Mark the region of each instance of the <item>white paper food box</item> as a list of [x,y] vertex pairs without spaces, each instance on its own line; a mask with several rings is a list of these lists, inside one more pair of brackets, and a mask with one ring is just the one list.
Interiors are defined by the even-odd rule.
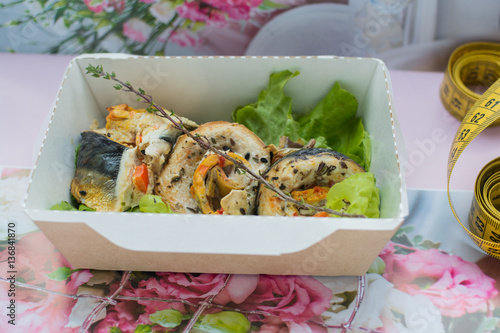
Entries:
[[[69,65],[56,100],[51,120],[31,179],[24,210],[75,268],[210,273],[335,275],[363,275],[408,214],[406,191],[399,158],[402,144],[394,108],[390,78],[384,63],[377,59],[343,58],[329,56],[309,57],[143,57],[115,54],[78,55]],[[199,123],[215,120],[231,120],[231,113],[236,107],[256,101],[259,92],[267,87],[270,73],[284,70],[297,70],[301,73],[286,84],[285,92],[292,97],[294,110],[311,110],[336,81],[356,96],[359,104],[358,113],[372,139],[372,162],[370,171],[375,174],[381,197],[381,219],[247,216],[218,216],[187,214],[108,213],[49,210],[51,206],[63,200],[70,200],[70,183],[74,173],[75,149],[79,143],[81,131],[88,130],[95,118],[103,125],[108,106],[125,103],[135,107],[144,107],[133,95],[113,89],[113,82],[88,76],[85,68],[89,65],[102,65],[105,71],[116,73],[118,77],[146,90],[159,104]]]

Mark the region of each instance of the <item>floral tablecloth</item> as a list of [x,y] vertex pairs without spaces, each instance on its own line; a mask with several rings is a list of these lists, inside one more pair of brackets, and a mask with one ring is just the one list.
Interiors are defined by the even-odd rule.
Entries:
[[[69,263],[21,211],[21,205],[28,181],[29,169],[0,168],[0,304],[0,332],[7,332],[233,332],[431,332],[500,332],[500,262],[480,252],[456,222],[449,208],[446,191],[409,189],[410,216],[377,258],[366,275],[359,277],[337,277],[201,274],[165,272],[122,272],[73,269]],[[459,210],[468,208],[472,194],[466,191],[453,192],[453,199]],[[9,226],[15,226],[16,240],[9,239]],[[9,263],[15,255],[15,272],[10,274]]]

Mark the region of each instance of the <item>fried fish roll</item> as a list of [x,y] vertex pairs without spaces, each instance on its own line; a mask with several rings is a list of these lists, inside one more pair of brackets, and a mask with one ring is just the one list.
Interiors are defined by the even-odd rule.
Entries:
[[[365,172],[363,168],[357,163],[342,154],[332,150],[319,148],[305,148],[287,155],[272,165],[264,177],[274,186],[286,193],[290,193],[294,199],[313,205],[325,206],[326,202],[326,197],[329,190],[333,185],[356,173]],[[260,184],[257,199],[257,215],[287,216],[303,216],[314,214],[310,210],[300,208],[293,204],[278,197],[275,192]]]
[[[121,104],[107,108],[109,113],[106,119],[106,127],[95,130],[95,132],[108,136],[112,140],[130,148],[137,147],[139,157],[154,173],[157,176],[164,165],[177,139],[183,132],[175,127],[168,119],[142,109],[135,109],[125,104]],[[184,127],[190,130],[194,129],[199,126],[187,118],[175,116],[178,121],[182,123]]]
[[92,131],[81,132],[81,145],[77,157],[75,175],[71,184],[71,192],[78,202],[82,203],[98,211],[124,211],[131,207],[136,206],[143,195],[152,193],[153,181],[152,174],[146,165],[137,158],[137,148],[129,148],[110,139],[108,137]]
[[[208,152],[186,134],[178,139],[168,162],[159,177],[155,187],[156,194],[160,195],[165,202],[169,204],[172,210],[179,213],[232,214],[251,214],[254,210],[256,190],[258,183],[230,161],[216,154]],[[203,124],[191,133],[204,139],[205,138],[217,149],[226,151],[233,158],[238,160],[256,173],[263,173],[270,165],[270,153],[261,139],[243,125],[222,121],[216,121]]]

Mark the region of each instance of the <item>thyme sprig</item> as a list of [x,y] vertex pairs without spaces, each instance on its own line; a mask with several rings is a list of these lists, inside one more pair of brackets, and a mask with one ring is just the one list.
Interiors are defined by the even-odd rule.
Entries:
[[138,100],[150,105],[145,109],[169,120],[175,128],[181,131],[193,140],[205,150],[209,150],[218,155],[223,157],[233,163],[238,169],[242,170],[246,173],[269,189],[276,193],[277,196],[286,201],[290,202],[303,209],[309,209],[315,212],[324,212],[343,217],[365,217],[367,216],[356,214],[350,214],[334,210],[324,207],[315,206],[295,199],[289,194],[284,192],[270,183],[262,176],[246,166],[240,161],[230,156],[225,152],[214,147],[207,137],[192,133],[184,127],[183,123],[180,117],[176,115],[171,111],[167,112],[153,100],[153,97],[140,87],[136,89],[129,81],[123,81],[118,78],[115,72],[105,72],[102,65],[94,66],[90,64],[86,67],[87,73],[85,74],[90,74],[94,77],[114,81],[116,84],[112,87],[117,90],[132,93],[138,96]]

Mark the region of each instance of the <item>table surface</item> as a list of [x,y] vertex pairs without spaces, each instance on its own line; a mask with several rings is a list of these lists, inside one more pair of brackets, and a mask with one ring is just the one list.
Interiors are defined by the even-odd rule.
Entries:
[[[446,195],[446,172],[448,153],[459,122],[448,114],[439,100],[439,89],[444,73],[389,70],[392,83],[395,110],[403,134],[406,153],[401,157],[410,199],[410,215],[403,227],[379,257],[383,264],[362,278],[262,277],[215,275],[193,275],[178,273],[135,273],[131,276],[116,272],[74,271],[43,234],[34,229],[17,243],[18,266],[34,274],[17,281],[17,306],[19,323],[39,327],[45,326],[46,331],[73,331],[94,321],[93,330],[106,333],[112,327],[120,327],[123,332],[133,331],[138,324],[159,330],[160,315],[181,315],[183,323],[175,329],[189,332],[185,325],[189,318],[207,318],[205,329],[224,332],[208,323],[209,314],[220,313],[228,318],[238,313],[246,314],[246,319],[234,319],[242,326],[248,321],[262,332],[289,332],[325,332],[346,323],[377,332],[383,331],[452,332],[460,325],[483,325],[495,328],[500,319],[497,312],[499,286],[496,282],[500,268],[499,262],[482,254],[460,228],[449,211]],[[0,192],[8,181],[24,179],[34,164],[63,75],[72,56],[0,53],[0,134]],[[500,128],[488,128],[466,149],[455,170],[451,188],[457,191],[460,208],[468,205],[476,174],[489,161],[499,155]],[[0,269],[0,300],[8,302],[9,281],[6,266]],[[353,299],[345,306],[346,295],[357,290],[366,292],[355,320],[349,318],[359,299]],[[300,310],[271,296],[281,293],[305,302]],[[94,298],[70,298],[82,289],[93,290]],[[0,213],[0,220],[13,221],[14,207]],[[1,243],[0,265],[7,265],[6,243]],[[113,300],[104,297],[103,290],[111,293],[121,288],[119,296]],[[10,199],[0,193],[0,207],[7,207]],[[9,327],[8,318],[1,313],[0,327]],[[307,322],[294,311],[307,314]],[[280,290],[267,290],[271,284]],[[289,289],[283,290],[284,278]],[[97,290],[94,285],[106,285]],[[308,293],[307,302],[301,297]]]

